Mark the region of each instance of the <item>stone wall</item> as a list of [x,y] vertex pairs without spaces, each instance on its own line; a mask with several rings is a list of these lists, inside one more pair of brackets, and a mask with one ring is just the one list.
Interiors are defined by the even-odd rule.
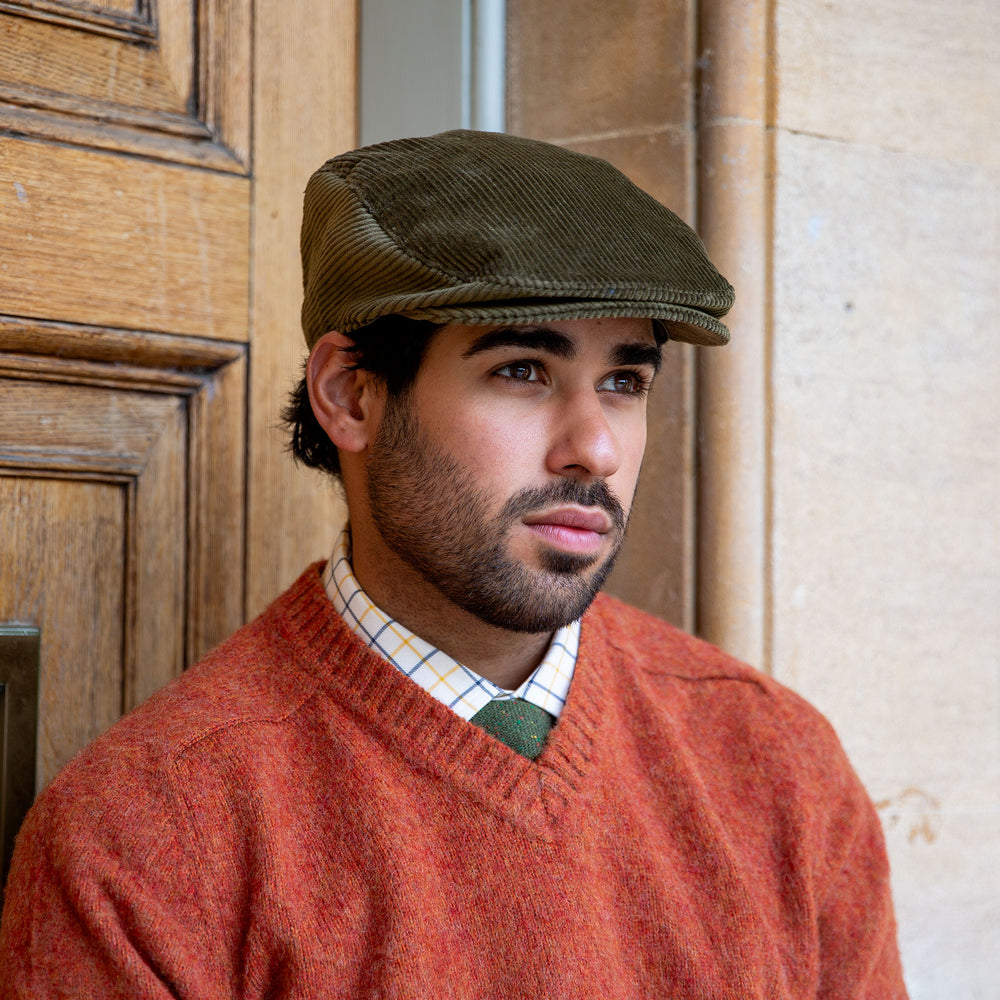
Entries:
[[775,22],[776,85],[774,162],[773,325],[771,329],[772,669],[830,716],[880,808],[890,844],[906,974],[914,1000],[1000,997],[1000,955],[995,946],[1000,919],[1000,506],[1000,182],[1000,8],[990,0],[879,0],[867,5],[778,1]]
[[[715,1],[702,12],[713,51],[705,51],[707,93],[699,205],[713,244],[736,271],[750,265],[751,316],[737,316],[739,331],[755,342],[703,368],[702,414],[712,479],[702,484],[703,567],[737,568],[737,596],[702,587],[699,623],[721,644],[760,654],[765,668],[812,700],[830,717],[880,809],[889,842],[905,970],[913,1000],[999,997],[996,929],[1000,924],[1000,366],[999,208],[1000,7],[986,0],[880,0],[868,5],[777,0],[771,5]],[[762,445],[760,467],[733,464],[732,426]],[[732,190],[735,177],[751,192],[746,210],[764,215],[762,227],[729,220],[741,207]],[[724,413],[727,382],[740,388],[737,414]],[[714,503],[729,519],[705,522]],[[760,40],[749,57],[741,49],[748,37]]]

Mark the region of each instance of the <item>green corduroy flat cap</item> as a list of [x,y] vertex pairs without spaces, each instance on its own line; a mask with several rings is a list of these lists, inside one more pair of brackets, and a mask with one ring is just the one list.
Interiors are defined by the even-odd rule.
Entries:
[[305,193],[301,248],[304,280],[303,329],[309,346],[330,329],[347,334],[385,315],[394,314],[441,323],[496,324],[599,317],[653,318],[659,337],[704,345],[726,344],[730,332],[720,320],[734,303],[734,290],[711,263],[700,240],[690,227],[605,161],[546,143],[503,134],[459,130],[428,137],[399,139],[355,150],[329,160],[311,177]]

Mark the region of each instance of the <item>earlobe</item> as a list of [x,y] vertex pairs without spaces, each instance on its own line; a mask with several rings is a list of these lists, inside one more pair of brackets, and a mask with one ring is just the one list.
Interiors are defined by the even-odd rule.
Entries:
[[350,350],[354,345],[351,339],[337,331],[330,331],[322,336],[314,346],[307,363],[306,374],[310,402],[317,420],[338,449],[350,452],[360,452],[368,445],[371,432],[370,405],[372,389],[370,374],[353,368]]

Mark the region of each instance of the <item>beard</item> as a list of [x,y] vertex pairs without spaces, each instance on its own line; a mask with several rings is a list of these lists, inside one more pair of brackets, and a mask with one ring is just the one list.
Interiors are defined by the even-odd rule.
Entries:
[[[370,448],[367,467],[367,489],[372,521],[386,543],[412,568],[454,604],[492,626],[516,632],[535,633],[551,632],[579,618],[596,596],[612,568],[623,543],[627,519],[621,504],[601,479],[588,484],[570,478],[517,492],[495,514],[493,498],[476,485],[474,475],[439,446],[427,439],[411,415],[405,395],[388,398],[383,419]],[[606,556],[564,552],[543,546],[539,555],[540,569],[531,568],[508,552],[507,539],[510,529],[531,512],[566,503],[602,507],[612,519],[612,550]]]

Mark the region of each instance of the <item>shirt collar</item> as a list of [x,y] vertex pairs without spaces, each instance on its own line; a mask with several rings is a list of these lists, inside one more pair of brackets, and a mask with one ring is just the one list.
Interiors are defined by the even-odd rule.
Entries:
[[345,527],[338,538],[323,575],[323,584],[337,612],[358,638],[435,698],[467,720],[492,700],[517,697],[529,701],[558,718],[565,703],[574,671],[579,646],[580,624],[578,620],[556,631],[541,663],[515,692],[501,688],[422,639],[376,606],[364,592],[351,570],[350,527]]

